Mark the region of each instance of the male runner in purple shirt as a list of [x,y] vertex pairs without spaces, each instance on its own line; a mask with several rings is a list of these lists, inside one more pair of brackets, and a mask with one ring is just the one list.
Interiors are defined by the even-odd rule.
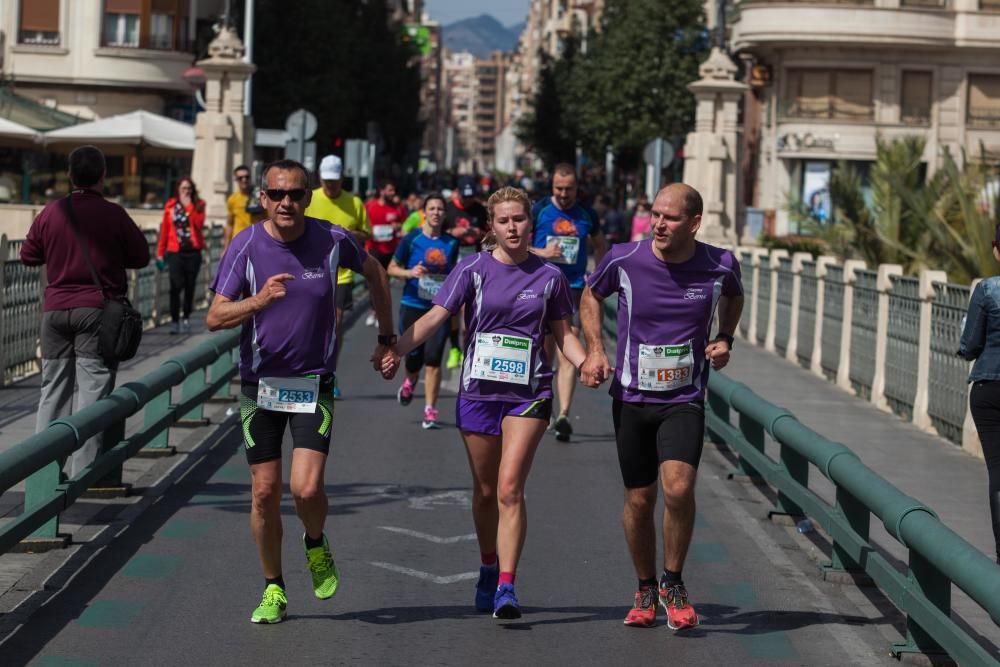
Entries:
[[327,599],[336,592],[339,576],[323,529],[328,509],[323,473],[329,449],[334,406],[332,394],[340,333],[336,327],[336,286],[339,267],[349,268],[366,276],[381,330],[372,360],[380,370],[383,357],[393,358],[394,339],[388,279],[380,264],[360,248],[350,233],[328,222],[303,216],[311,197],[305,167],[291,160],[279,160],[264,169],[261,203],[268,213],[268,219],[239,233],[228,246],[211,289],[216,293],[206,319],[211,331],[241,325],[241,420],[252,481],[251,525],[265,577],[265,593],[250,621],[257,623],[278,623],[284,618],[287,603],[281,565],[282,438],[286,425],[290,426],[293,443],[290,484],[298,515],[305,528],[303,540],[316,598]]
[[[612,374],[601,334],[601,308],[599,301],[617,293],[618,302],[617,359],[610,391],[613,398],[613,416],[621,470],[626,492],[623,524],[639,583],[633,608],[628,614],[624,624],[647,627],[656,623],[656,594],[667,612],[668,626],[677,630],[697,625],[698,619],[681,579],[682,568],[692,536],[695,513],[694,486],[704,438],[704,399],[709,370],[726,366],[744,302],[738,264],[731,252],[696,241],[695,235],[701,223],[702,199],[694,189],[681,183],[663,187],[654,200],[651,218],[653,239],[615,245],[590,277],[581,302],[581,320],[590,352],[580,371],[584,383],[595,388]],[[665,508],[663,521],[664,569],[657,588],[655,573],[656,534],[654,520],[658,477],[663,487]],[[717,308],[719,322],[717,336],[709,340],[710,328]]]

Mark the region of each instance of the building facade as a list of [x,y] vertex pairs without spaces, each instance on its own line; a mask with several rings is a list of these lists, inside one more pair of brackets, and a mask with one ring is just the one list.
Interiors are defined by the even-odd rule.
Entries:
[[182,76],[192,63],[199,40],[211,38],[211,26],[225,10],[225,0],[15,0],[0,4],[0,29],[3,33],[2,70],[6,85],[13,85],[18,93],[52,108],[86,119],[99,118],[140,109],[192,121],[194,110],[191,85]]
[[490,58],[480,59],[469,53],[448,53],[445,60],[447,130],[446,143],[446,166],[456,168],[463,172],[488,171],[496,168],[496,137],[500,130],[503,114],[505,80],[508,56],[496,50]]
[[774,218],[774,234],[796,233],[786,209],[789,197],[799,198],[819,221],[830,215],[828,184],[833,164],[842,160],[855,164],[863,178],[876,155],[876,139],[915,135],[926,139],[924,158],[928,175],[939,167],[945,151],[958,158],[978,159],[984,149],[989,159],[1000,160],[1000,0],[859,0],[850,3],[749,1],[741,3],[740,12],[730,30],[730,49],[741,59],[750,88],[743,103],[743,202]]

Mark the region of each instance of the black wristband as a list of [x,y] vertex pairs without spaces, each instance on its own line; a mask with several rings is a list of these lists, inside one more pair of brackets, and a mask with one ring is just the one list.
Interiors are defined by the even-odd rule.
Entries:
[[397,337],[395,334],[389,335],[381,335],[381,334],[377,336],[377,341],[379,345],[388,346],[395,345],[397,341]]
[[719,332],[713,340],[721,340],[726,341],[731,351],[733,349],[734,343],[734,337],[731,335]]

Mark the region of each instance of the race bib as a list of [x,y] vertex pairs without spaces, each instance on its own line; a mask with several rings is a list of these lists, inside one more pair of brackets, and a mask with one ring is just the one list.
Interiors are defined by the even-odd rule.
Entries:
[[315,413],[319,392],[319,377],[261,377],[259,381],[257,397],[257,404],[260,408],[276,411],[298,413]]
[[435,274],[425,274],[418,279],[418,298],[426,300],[433,300],[438,293],[446,277],[445,275]]
[[580,247],[580,240],[578,237],[562,236],[550,236],[546,236],[546,246],[551,245],[553,240],[558,241],[558,243],[562,256],[550,260],[554,263],[571,265],[576,264]]
[[377,242],[387,242],[392,240],[395,236],[395,228],[391,225],[374,225],[372,229],[373,240]]
[[640,390],[659,391],[668,391],[690,385],[693,381],[693,359],[690,343],[678,345],[639,345],[638,372],[638,385]]
[[530,338],[522,337],[506,334],[476,333],[474,358],[470,371],[471,378],[527,385],[529,381],[529,370],[532,343]]

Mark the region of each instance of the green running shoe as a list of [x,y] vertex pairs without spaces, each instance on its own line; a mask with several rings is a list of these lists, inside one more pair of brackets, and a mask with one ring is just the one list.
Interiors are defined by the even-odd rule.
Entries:
[[459,368],[464,363],[464,354],[460,349],[452,347],[449,353],[446,365],[447,369],[452,370]]
[[[321,599],[329,599],[336,593],[339,582],[339,576],[327,539],[324,533],[322,546],[306,550],[306,554],[308,565],[311,574],[315,597]],[[305,541],[305,533],[302,540]]]
[[254,611],[251,617],[252,623],[262,623],[271,624],[281,622],[285,616],[287,604],[287,598],[284,590],[276,584],[268,584],[265,590],[260,604]]

